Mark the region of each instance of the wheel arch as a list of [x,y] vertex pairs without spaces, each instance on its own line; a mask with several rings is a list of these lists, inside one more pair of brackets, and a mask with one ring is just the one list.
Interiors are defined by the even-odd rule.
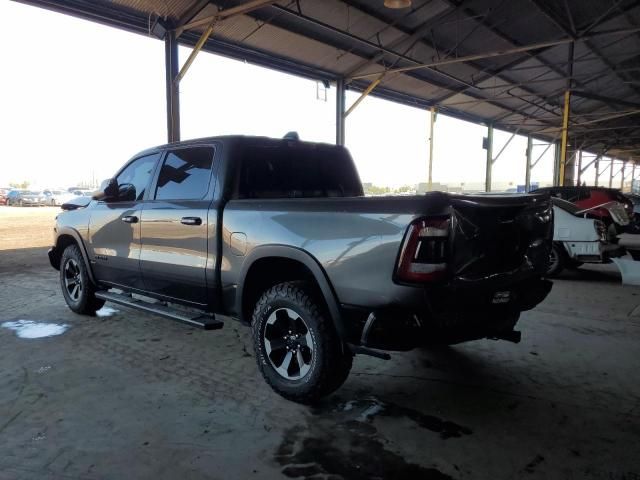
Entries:
[[85,245],[79,232],[71,227],[63,227],[58,230],[55,247],[52,254],[56,262],[52,258],[51,265],[58,265],[58,270],[60,265],[60,260],[64,251],[69,245],[76,244],[81,252],[88,274],[92,283],[97,284],[88,255]]
[[346,339],[346,331],[344,327],[337,297],[329,280],[324,270],[318,261],[306,251],[293,247],[281,245],[269,245],[255,248],[248,256],[243,265],[239,276],[236,300],[236,311],[243,323],[250,324],[253,307],[263,292],[268,288],[278,283],[294,280],[307,280],[312,282],[325,305],[338,334],[341,338]]

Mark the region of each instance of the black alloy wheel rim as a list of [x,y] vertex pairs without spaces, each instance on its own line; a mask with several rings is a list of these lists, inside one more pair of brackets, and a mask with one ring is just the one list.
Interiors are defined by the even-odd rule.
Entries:
[[272,366],[280,376],[288,380],[299,380],[309,373],[314,358],[315,350],[312,336],[304,319],[293,310],[288,308],[277,308],[268,316],[263,335],[263,340],[267,356]]
[[66,290],[69,298],[75,302],[79,300],[83,290],[82,279],[79,263],[74,259],[68,259],[64,266],[63,277]]

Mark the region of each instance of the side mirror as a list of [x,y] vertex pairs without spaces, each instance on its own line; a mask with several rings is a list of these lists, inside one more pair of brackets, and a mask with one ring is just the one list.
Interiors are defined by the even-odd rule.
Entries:
[[93,193],[92,198],[95,200],[103,200],[115,199],[119,197],[119,191],[118,187],[117,182],[114,178],[102,180],[100,188],[97,191]]
[[129,183],[125,183],[127,184],[118,185],[118,190],[117,199],[120,201],[136,201],[136,189],[134,185]]

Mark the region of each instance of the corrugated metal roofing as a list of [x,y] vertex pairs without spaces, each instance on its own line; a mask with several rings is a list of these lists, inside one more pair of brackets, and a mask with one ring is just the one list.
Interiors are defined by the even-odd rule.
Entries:
[[[574,38],[570,145],[627,158],[640,155],[640,0],[603,1],[597,0],[413,0],[411,8],[399,10],[385,9],[383,0],[282,0],[219,22],[205,49],[308,77],[329,80],[345,77],[352,89],[363,90],[375,77],[351,79],[356,75],[532,45],[537,43]],[[495,56],[387,75],[373,94],[412,105],[435,106],[452,115],[550,139],[557,138],[561,126],[563,93],[568,84],[568,43],[524,52]],[[143,33],[158,17],[171,28],[240,4],[247,0],[23,0],[29,3]],[[180,40],[192,46],[203,29],[184,32]]]

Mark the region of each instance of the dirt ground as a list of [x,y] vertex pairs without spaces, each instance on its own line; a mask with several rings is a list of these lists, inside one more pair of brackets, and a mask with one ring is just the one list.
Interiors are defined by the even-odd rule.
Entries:
[[[59,290],[57,272],[49,266],[46,253],[56,209],[0,208],[0,479],[271,479],[276,478],[321,479],[585,479],[627,480],[640,478],[640,289],[622,286],[614,267],[583,268],[556,281],[550,297],[535,310],[524,314],[519,324],[524,339],[519,345],[486,340],[450,347],[393,354],[390,362],[358,356],[351,376],[339,391],[311,409],[282,400],[267,387],[257,372],[247,330],[229,320],[221,331],[203,331],[113,305],[96,318],[78,316],[67,310]],[[64,334],[38,339],[19,338],[5,323],[26,320],[67,326]]]
[[53,228],[55,220],[55,216],[61,211],[59,207],[14,207],[0,206],[0,250],[50,246],[53,236]]

